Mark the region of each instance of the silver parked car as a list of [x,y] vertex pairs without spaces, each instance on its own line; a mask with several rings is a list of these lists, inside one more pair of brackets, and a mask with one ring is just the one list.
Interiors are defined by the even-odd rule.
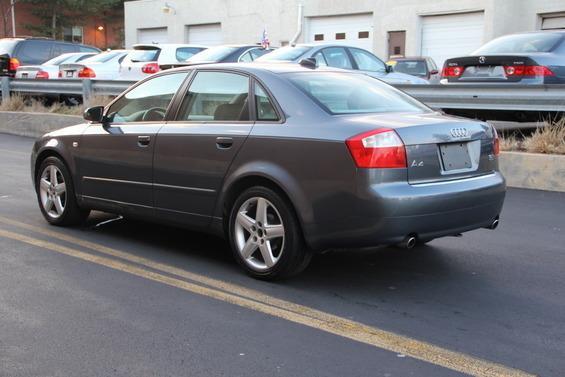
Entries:
[[60,64],[76,63],[94,56],[98,53],[92,52],[78,52],[76,53],[68,53],[62,54],[39,65],[19,66],[15,73],[15,78],[40,79],[54,79],[58,78]]
[[77,225],[94,209],[183,226],[228,236],[236,260],[254,277],[269,279],[293,275],[306,267],[313,253],[333,248],[356,248],[395,244],[410,248],[442,236],[458,235],[477,228],[496,228],[505,195],[505,181],[498,169],[498,139],[494,128],[482,122],[443,116],[396,89],[367,75],[335,69],[310,69],[297,64],[240,64],[216,64],[179,68],[161,72],[134,85],[106,107],[92,107],[85,112],[86,123],[48,133],[35,143],[32,154],[32,171],[40,209],[47,222],[56,225]]
[[339,44],[300,44],[295,46],[289,46],[283,47],[261,57],[256,60],[258,62],[293,62],[297,63],[305,59],[314,59],[318,67],[331,67],[362,72],[368,75],[382,80],[390,84],[430,84],[427,80],[414,76],[398,72],[394,72],[393,67],[387,65],[380,59],[368,51],[360,48]]

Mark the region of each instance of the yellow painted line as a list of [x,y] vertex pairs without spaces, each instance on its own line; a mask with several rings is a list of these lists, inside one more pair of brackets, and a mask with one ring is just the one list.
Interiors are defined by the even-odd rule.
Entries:
[[413,339],[293,303],[275,298],[256,291],[189,272],[170,266],[165,265],[113,249],[31,225],[8,219],[0,216],[0,222],[34,231],[102,253],[123,259],[171,274],[211,286],[207,287],[167,276],[115,260],[90,254],[60,245],[0,229],[0,236],[14,239],[43,248],[55,251],[101,265],[172,286],[267,314],[390,351],[403,354],[424,361],[467,374],[479,376],[533,376],[525,372],[438,347],[431,344]]

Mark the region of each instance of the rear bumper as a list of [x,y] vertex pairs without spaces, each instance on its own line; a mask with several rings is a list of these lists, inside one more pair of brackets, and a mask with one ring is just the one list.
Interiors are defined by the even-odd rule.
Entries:
[[472,178],[415,185],[397,182],[370,185],[364,192],[360,192],[355,215],[339,217],[336,213],[337,221],[314,225],[307,234],[311,236],[308,240],[312,248],[321,250],[331,248],[358,248],[399,243],[409,234],[416,234],[419,239],[426,240],[460,233],[489,226],[502,210],[506,189],[505,180],[499,172]]

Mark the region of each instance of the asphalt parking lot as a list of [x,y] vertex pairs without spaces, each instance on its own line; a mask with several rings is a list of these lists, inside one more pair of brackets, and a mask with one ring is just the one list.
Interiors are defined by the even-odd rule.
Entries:
[[227,245],[222,240],[184,230],[121,219],[102,213],[94,213],[84,227],[67,229],[47,226],[40,214],[31,185],[29,162],[32,139],[0,134],[0,166],[3,177],[0,187],[0,376],[223,376],[445,376],[462,374],[563,376],[565,360],[565,193],[509,189],[499,229],[474,231],[459,238],[444,238],[414,251],[384,248],[360,252],[337,252],[318,256],[303,274],[291,280],[277,283],[266,283],[246,277],[231,258]]

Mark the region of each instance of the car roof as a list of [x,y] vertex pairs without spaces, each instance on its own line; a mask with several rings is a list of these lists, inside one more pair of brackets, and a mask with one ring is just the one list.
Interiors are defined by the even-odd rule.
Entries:
[[258,72],[285,73],[310,72],[328,72],[355,73],[350,70],[345,70],[337,68],[327,67],[323,67],[311,68],[300,65],[302,64],[289,63],[253,62],[251,63],[217,63],[197,65],[197,64],[184,67],[180,67],[167,70],[166,72],[175,71],[183,71],[198,68],[210,70],[219,69],[238,70],[250,73]]

